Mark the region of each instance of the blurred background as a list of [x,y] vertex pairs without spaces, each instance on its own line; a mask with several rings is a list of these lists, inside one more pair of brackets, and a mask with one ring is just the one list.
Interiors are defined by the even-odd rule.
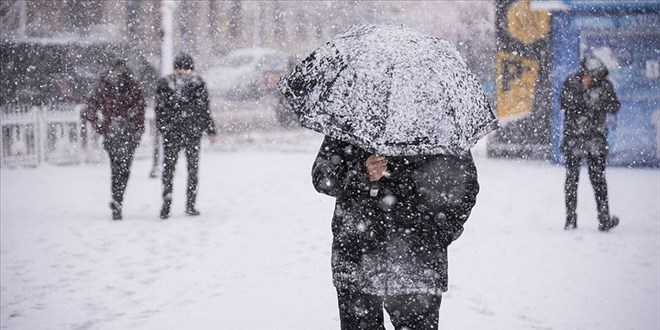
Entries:
[[[98,139],[93,133],[80,129],[77,114],[103,68],[117,57],[126,58],[151,98],[155,80],[171,71],[173,55],[184,50],[195,58],[197,70],[207,81],[212,100],[213,114],[222,133],[234,136],[251,132],[296,130],[298,126],[296,118],[279,97],[276,86],[280,76],[308,54],[353,23],[381,23],[404,24],[427,34],[444,38],[454,43],[490,98],[502,127],[487,138],[488,156],[542,159],[562,164],[563,158],[558,149],[562,132],[563,115],[559,109],[558,95],[565,78],[575,70],[581,57],[597,54],[605,63],[622,105],[619,114],[608,117],[610,150],[608,165],[660,167],[660,2],[649,0],[531,0],[437,1],[283,1],[79,0],[8,0],[0,2],[0,114],[3,122],[0,165],[7,166],[50,162],[63,163],[99,160]],[[137,157],[145,157],[151,153],[150,136],[146,135]],[[151,107],[147,112],[152,136],[155,132]]]
[[[128,0],[124,1],[82,0],[51,1],[41,0],[2,1],[0,9],[0,54],[3,63],[0,81],[0,107],[4,116],[2,165],[38,164],[43,161],[61,163],[99,160],[105,156],[98,149],[99,138],[92,132],[78,129],[77,114],[103,69],[117,57],[126,58],[145,88],[148,96],[152,97],[156,78],[171,72],[173,55],[184,50],[194,57],[197,71],[207,80],[214,117],[222,133],[231,135],[298,128],[296,118],[281,100],[276,90],[276,82],[294,64],[335,35],[355,23],[389,23],[404,24],[430,35],[439,36],[454,42],[490,93],[494,84],[494,3],[490,1],[228,1],[210,0],[206,1]],[[150,155],[148,139],[137,152],[138,157]],[[152,107],[147,112],[152,137],[155,133]],[[78,153],[81,142],[84,153]]]
[[309,53],[351,24],[364,23],[401,23],[431,35],[440,36],[457,44],[468,61],[473,64],[477,73],[491,80],[494,46],[494,2],[490,1],[244,1],[237,0],[227,1],[212,0],[192,1],[130,0],[120,1],[84,0],[50,1],[44,0],[2,1],[2,38],[46,38],[73,41],[101,41],[135,45],[155,67],[159,67],[164,19],[172,20],[174,49],[187,51],[195,55],[201,70],[214,64],[215,60],[234,50],[245,48],[269,48],[284,51],[295,56],[301,56]]

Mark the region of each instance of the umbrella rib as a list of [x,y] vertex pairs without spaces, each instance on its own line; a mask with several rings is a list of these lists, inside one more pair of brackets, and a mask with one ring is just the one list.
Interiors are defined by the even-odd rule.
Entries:
[[[391,92],[394,64],[390,64],[386,69],[385,74],[390,78],[384,82],[389,85],[385,87],[386,92],[383,106],[389,108],[392,91]],[[380,129],[383,133],[386,129],[386,119],[382,118],[376,118],[376,122],[379,130]]]
[[348,66],[348,64],[345,64],[339,68],[333,79],[329,80],[326,86],[326,88],[323,92],[319,97],[319,101],[323,99],[324,96],[325,98],[334,85],[337,80],[339,76]]

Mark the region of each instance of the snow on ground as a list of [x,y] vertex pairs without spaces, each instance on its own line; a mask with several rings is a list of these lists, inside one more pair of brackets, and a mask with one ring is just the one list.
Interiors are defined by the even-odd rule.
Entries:
[[[338,314],[330,270],[330,221],[334,200],[313,191],[309,171],[322,137],[310,132],[293,133],[234,137],[214,146],[205,145],[200,172],[199,217],[184,217],[185,163],[181,158],[177,170],[172,219],[159,221],[160,181],[148,178],[150,159],[136,160],[126,195],[124,221],[111,222],[109,207],[109,167],[106,163],[69,166],[42,165],[37,168],[1,169],[1,329],[339,329]],[[450,290],[442,297],[441,329],[658,329],[660,325],[660,171],[653,169],[607,168],[612,213],[621,216],[621,225],[608,234],[598,232],[594,197],[584,168],[579,188],[578,231],[564,232],[563,168],[545,162],[495,159],[476,156],[481,192],[463,236],[450,247]]]

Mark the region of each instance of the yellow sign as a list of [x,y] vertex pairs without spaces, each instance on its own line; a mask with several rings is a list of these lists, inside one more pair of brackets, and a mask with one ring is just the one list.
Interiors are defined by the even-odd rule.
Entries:
[[534,97],[539,70],[539,64],[535,60],[507,52],[499,51],[496,56],[496,107],[497,117],[501,119],[509,117],[516,117],[529,114],[533,111]]
[[550,32],[550,16],[548,11],[532,11],[530,8],[530,0],[521,0],[509,7],[507,14],[507,32],[513,37],[526,44],[530,44],[542,38]]

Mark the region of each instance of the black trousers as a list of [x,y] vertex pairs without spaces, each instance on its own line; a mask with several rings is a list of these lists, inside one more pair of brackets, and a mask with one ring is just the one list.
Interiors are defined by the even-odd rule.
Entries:
[[155,177],[157,175],[157,171],[162,160],[163,153],[161,150],[162,141],[163,141],[162,133],[155,129],[153,135],[153,159],[151,173],[152,177]]
[[441,301],[441,295],[402,295],[381,297],[348,290],[337,289],[341,326],[341,330],[384,330],[384,323],[383,308],[387,311],[396,330],[437,330],[439,323],[439,312]]
[[584,157],[571,154],[565,154],[566,179],[565,184],[565,201],[567,213],[567,221],[575,222],[577,218],[576,210],[577,206],[577,192],[582,158],[586,158],[589,176],[595,195],[598,214],[598,219],[601,224],[609,223],[609,210],[607,186],[605,176],[606,154],[588,154]]
[[201,141],[201,137],[196,137],[183,139],[178,137],[171,138],[167,136],[163,136],[164,157],[163,162],[162,184],[163,186],[163,197],[164,203],[171,204],[172,197],[174,172],[179,153],[183,148],[187,161],[187,170],[188,174],[187,187],[187,195],[186,208],[194,208],[196,200],[198,184],[198,175]]
[[111,172],[111,186],[112,200],[121,206],[123,203],[124,195],[128,180],[130,175],[130,171],[135,151],[137,147],[137,142],[119,139],[106,138],[104,141],[104,148],[108,154],[110,160]]

